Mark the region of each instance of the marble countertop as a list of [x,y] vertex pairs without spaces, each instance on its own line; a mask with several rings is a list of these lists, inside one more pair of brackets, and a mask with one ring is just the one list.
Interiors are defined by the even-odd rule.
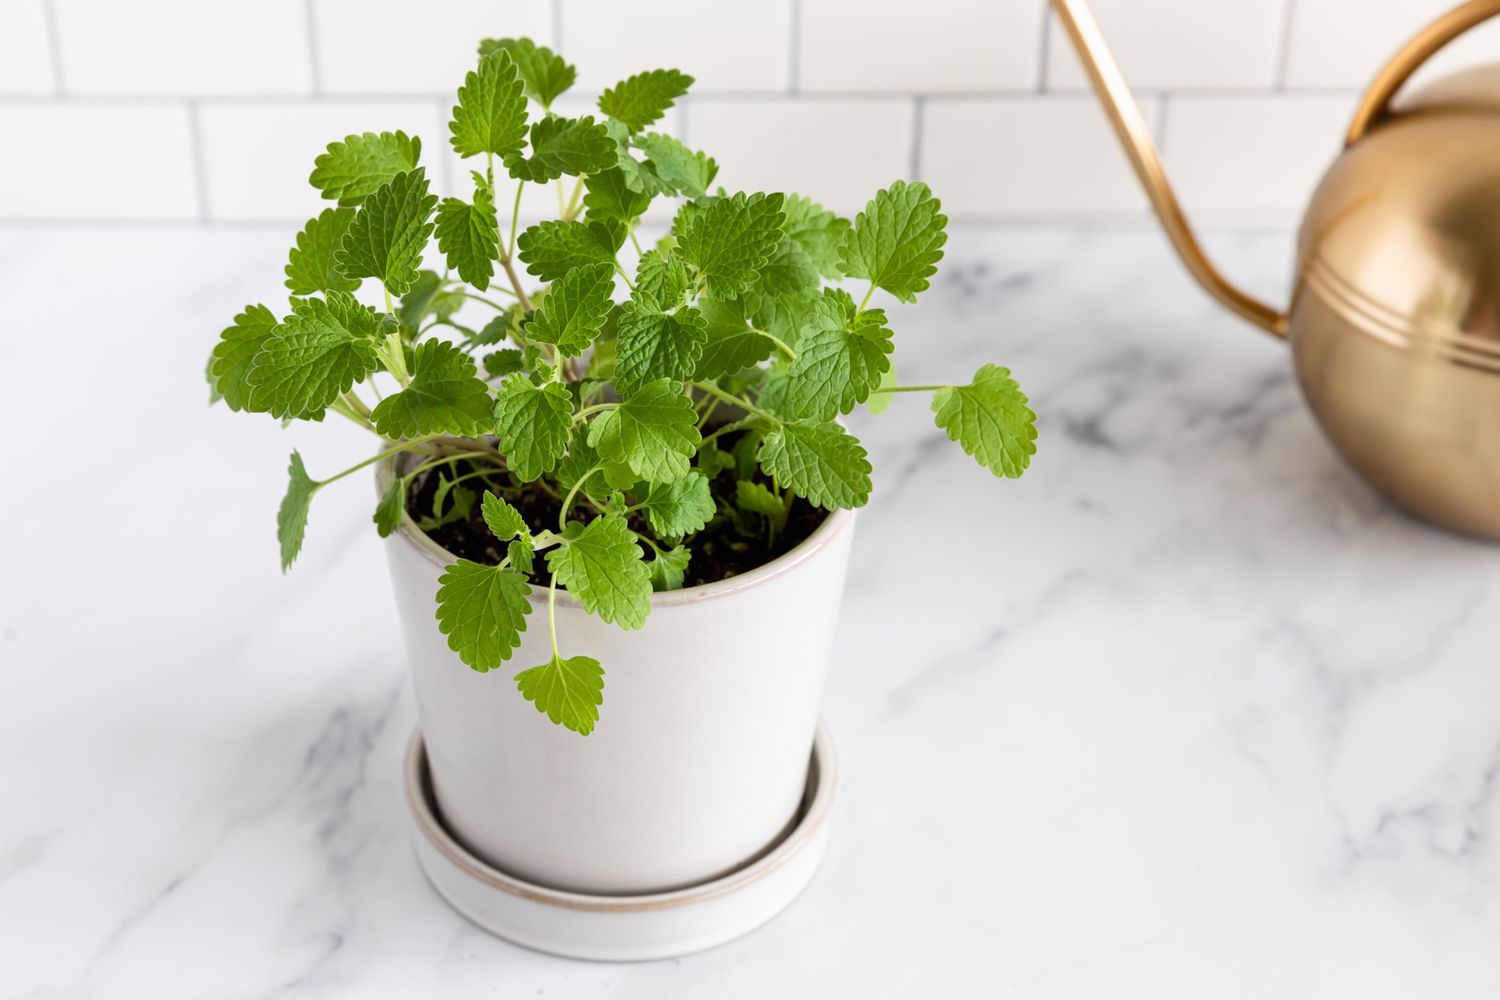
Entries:
[[[1340,463],[1303,409],[1284,348],[1223,314],[1192,287],[1155,232],[971,231],[956,233],[937,283],[918,306],[892,308],[901,378],[910,384],[961,378],[990,358],[1014,367],[1041,415],[1040,455],[1026,480],[997,483],[942,438],[915,396],[855,424],[875,463],[876,494],[862,521],[825,709],[844,774],[830,857],[808,892],[774,923],[727,947],[677,961],[605,966],[548,958],[493,939],[455,915],[422,879],[408,839],[397,772],[414,716],[366,481],[319,495],[301,560],[283,580],[272,527],[288,451],[300,447],[311,469],[338,469],[370,446],[342,425],[291,428],[207,408],[200,370],[215,335],[244,302],[277,297],[288,232],[123,227],[0,231],[0,416],[9,451],[0,515],[0,998],[657,997],[1376,998],[1495,998],[1500,980],[1500,549],[1423,527],[1389,508]],[[1218,234],[1210,246],[1227,271],[1279,298],[1291,253],[1286,234]]]

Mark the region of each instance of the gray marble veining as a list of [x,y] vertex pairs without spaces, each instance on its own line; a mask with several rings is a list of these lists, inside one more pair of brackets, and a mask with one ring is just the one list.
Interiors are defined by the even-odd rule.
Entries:
[[[284,580],[276,569],[272,518],[293,446],[317,475],[365,453],[370,444],[340,425],[292,429],[206,407],[199,371],[214,335],[242,303],[278,297],[284,232],[124,228],[0,232],[0,425],[8,429],[0,595],[0,997],[555,996],[1190,998],[1493,996],[1500,992],[1500,549],[1421,526],[1388,507],[1341,465],[1304,411],[1284,348],[1222,314],[1191,286],[1154,232],[960,231],[936,284],[917,307],[889,304],[903,382],[957,380],[992,358],[1015,369],[1041,414],[1041,454],[1027,479],[998,483],[943,440],[915,395],[854,422],[876,465],[876,497],[863,518],[825,711],[844,762],[833,849],[821,876],[785,915],[750,937],[700,957],[634,966],[584,965],[533,954],[485,936],[448,909],[424,883],[409,850],[398,778],[400,749],[414,719],[364,482],[318,496],[303,557]],[[1222,234],[1210,242],[1225,268],[1274,298],[1284,288],[1291,243],[1284,234]]]

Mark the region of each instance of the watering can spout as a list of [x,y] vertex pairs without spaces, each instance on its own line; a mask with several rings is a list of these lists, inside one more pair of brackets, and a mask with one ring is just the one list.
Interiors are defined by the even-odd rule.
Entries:
[[1143,116],[1103,38],[1094,17],[1083,0],[1052,0],[1052,4],[1089,76],[1095,92],[1104,105],[1116,133],[1174,249],[1196,281],[1217,300],[1238,315],[1282,339],[1288,331],[1288,315],[1231,285],[1207,258],[1167,180],[1161,160]]

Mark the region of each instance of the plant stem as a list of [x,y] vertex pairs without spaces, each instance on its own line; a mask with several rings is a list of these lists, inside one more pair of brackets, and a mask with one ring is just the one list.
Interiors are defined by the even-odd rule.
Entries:
[[413,439],[385,450],[372,457],[354,465],[317,484],[318,488],[328,485],[364,468],[377,463],[397,453],[409,450],[439,437],[441,435],[430,435],[425,437]]
[[566,530],[566,519],[575,497],[588,478],[603,468],[603,464],[599,463],[592,467],[577,480],[566,496],[562,503],[559,516],[559,530]]
[[469,458],[492,457],[490,452],[462,452],[435,458],[430,461],[424,462],[401,478],[409,481],[419,473],[426,471],[461,460]]
[[508,247],[503,260],[508,261],[514,256],[517,237],[519,214],[525,181],[518,179],[516,194],[514,201]]
[[577,216],[580,206],[580,197],[582,193],[584,184],[584,176],[579,176],[576,181],[563,216],[564,221],[571,221]]
[[618,408],[620,404],[613,402],[597,404],[585,407],[574,414],[573,420],[575,424],[580,420],[589,415],[598,412]]
[[472,470],[473,471],[459,475],[450,481],[450,487],[464,481],[481,476],[499,475],[501,470],[497,469]]
[[873,281],[870,287],[860,304],[856,313],[862,313],[865,309],[873,295],[876,287]]
[[352,387],[350,390],[342,394],[341,399],[354,412],[364,419],[368,420],[371,415],[371,411],[358,396]]
[[375,434],[380,435],[369,420],[350,409],[342,399],[337,399],[328,406],[330,410],[343,416],[359,426]]
[[[463,290],[461,294],[467,299],[470,299],[490,306],[498,311],[503,312],[509,307],[482,296]],[[509,295],[516,296],[515,292],[497,284],[493,286],[496,291]]]
[[615,264],[616,271],[623,279],[629,289],[634,293],[635,287],[629,276],[616,259]]
[[711,398],[700,416],[697,426],[700,430],[704,427],[721,402],[718,398]]
[[743,421],[737,421],[732,423],[724,425],[716,429],[708,435],[702,437],[699,447],[712,441],[727,433],[732,433],[746,429]]
[[559,217],[563,217],[566,215],[565,196],[565,188],[561,177],[559,176],[556,181],[556,186],[558,210]]
[[556,575],[555,570],[549,577],[548,602],[548,609],[549,629],[553,654],[554,658],[559,657],[555,624],[555,609]]
[[515,271],[510,257],[506,257],[501,263],[511,283],[519,302],[523,309],[527,310],[531,309],[530,301]]
[[634,232],[633,226],[628,232],[629,237],[637,253],[643,255],[644,251]]
[[873,393],[893,393],[927,391],[936,391],[953,387],[949,385],[922,385],[920,386],[899,386],[879,387],[870,391]]
[[692,382],[688,384],[716,396],[726,402],[771,421],[780,427],[785,422],[769,412],[757,407],[746,399],[732,395],[710,384],[701,382]]
[[796,361],[797,353],[788,345],[784,341],[767,331],[752,327],[750,327],[751,332],[761,336],[769,340],[787,356],[788,360]]

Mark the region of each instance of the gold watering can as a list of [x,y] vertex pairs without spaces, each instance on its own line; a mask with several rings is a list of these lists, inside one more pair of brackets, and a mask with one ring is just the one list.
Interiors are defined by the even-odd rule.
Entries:
[[1193,277],[1225,307],[1290,344],[1302,391],[1331,442],[1360,474],[1402,508],[1451,529],[1500,540],[1500,63],[1449,76],[1393,104],[1395,93],[1423,62],[1458,35],[1500,11],[1500,0],[1470,0],[1431,23],[1389,59],[1360,101],[1340,154],[1324,174],[1301,223],[1290,308],[1282,312],[1231,286],[1206,258],[1169,186],[1143,117],[1083,0],[1052,0],[1168,237]]

